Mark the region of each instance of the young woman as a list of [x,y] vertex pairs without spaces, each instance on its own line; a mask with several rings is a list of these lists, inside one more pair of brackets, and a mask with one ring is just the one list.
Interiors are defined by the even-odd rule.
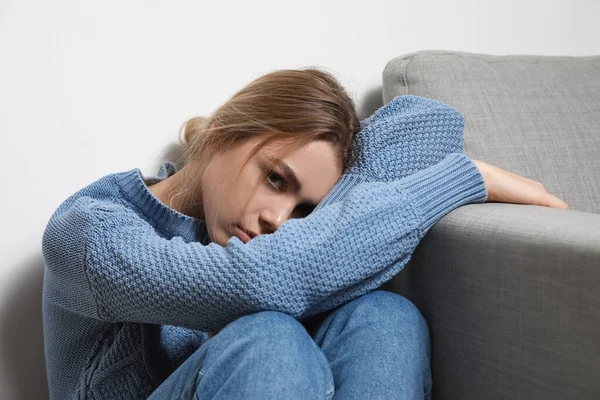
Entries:
[[[156,176],[143,176],[139,169],[107,175],[67,198],[52,215],[43,236],[43,252],[46,265],[43,300],[45,351],[51,399],[116,399],[331,399],[428,399],[432,390],[428,326],[415,306],[400,295],[375,289],[398,273],[429,228],[450,211],[465,204],[497,201],[567,208],[567,204],[546,192],[541,184],[462,155],[462,121],[459,113],[440,102],[407,96],[384,107],[361,126],[350,98],[333,76],[315,69],[275,71],[251,82],[207,118],[193,118],[185,124],[186,145],[182,168],[165,161]],[[443,140],[423,140],[428,133],[443,135]],[[403,135],[391,136],[399,126],[408,127]],[[400,125],[399,110],[411,114]],[[421,136],[410,135],[411,126],[417,126]]]

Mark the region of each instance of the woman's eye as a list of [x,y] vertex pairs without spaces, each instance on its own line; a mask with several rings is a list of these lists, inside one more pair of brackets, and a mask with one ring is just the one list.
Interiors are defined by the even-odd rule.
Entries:
[[272,172],[267,175],[268,182],[269,181],[270,182],[272,186],[273,186],[279,190],[283,187],[285,186],[285,182],[282,177],[279,174]]

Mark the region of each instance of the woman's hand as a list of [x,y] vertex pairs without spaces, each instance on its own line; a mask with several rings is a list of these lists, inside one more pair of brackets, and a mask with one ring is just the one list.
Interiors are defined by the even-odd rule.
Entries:
[[488,191],[488,197],[486,202],[497,202],[536,205],[565,209],[568,209],[568,204],[557,197],[547,192],[542,184],[539,182],[531,180],[477,160],[473,160],[481,173]]

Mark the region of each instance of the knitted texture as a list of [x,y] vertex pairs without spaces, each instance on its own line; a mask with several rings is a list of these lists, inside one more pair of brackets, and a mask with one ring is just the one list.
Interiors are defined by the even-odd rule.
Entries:
[[462,153],[464,120],[460,113],[443,102],[411,95],[396,97],[375,112],[372,116],[361,122],[361,129],[355,138],[354,161],[344,173],[336,185],[320,203],[316,209],[344,198],[347,191],[360,182],[377,180],[382,181],[398,180],[437,163],[451,153]]
[[[396,99],[366,121],[357,141],[359,158],[315,211],[305,218],[288,220],[275,233],[262,235],[245,244],[236,237],[230,238],[226,248],[208,241],[205,221],[189,217],[165,206],[146,187],[177,172],[174,163],[165,162],[155,177],[144,177],[139,169],[107,175],[70,196],[55,210],[44,232],[42,247],[46,268],[44,280],[43,307],[46,364],[51,399],[77,398],[94,399],[144,399],[208,338],[205,332],[217,331],[241,316],[263,310],[278,310],[301,320],[333,308],[379,287],[401,270],[428,229],[450,211],[465,204],[485,202],[487,194],[483,179],[474,163],[462,153],[462,116],[442,103],[410,96]],[[427,139],[423,151],[419,137]]]
[[458,111],[439,101],[415,96],[398,96],[375,112],[370,118],[363,122],[363,126],[355,141],[356,162],[347,169],[348,174],[364,175],[373,180],[390,181],[405,177],[439,162],[450,153],[461,153],[463,149],[463,135],[464,121],[462,116]]

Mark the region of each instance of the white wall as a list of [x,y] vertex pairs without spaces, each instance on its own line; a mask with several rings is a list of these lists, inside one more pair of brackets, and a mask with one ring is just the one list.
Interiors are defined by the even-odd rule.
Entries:
[[4,0],[0,2],[0,147],[3,185],[0,200],[3,218],[0,232],[0,398],[40,398],[46,389],[30,381],[45,384],[40,309],[42,276],[41,235],[52,212],[70,194],[106,174],[140,167],[145,174],[154,173],[168,146],[176,142],[179,126],[189,117],[208,114],[249,81],[274,69],[317,65],[329,68],[353,94],[362,118],[381,105],[381,73],[387,61],[404,53],[425,49],[442,49],[497,54],[600,55],[600,2],[596,0],[416,1],[371,0],[237,1],[96,1]]

